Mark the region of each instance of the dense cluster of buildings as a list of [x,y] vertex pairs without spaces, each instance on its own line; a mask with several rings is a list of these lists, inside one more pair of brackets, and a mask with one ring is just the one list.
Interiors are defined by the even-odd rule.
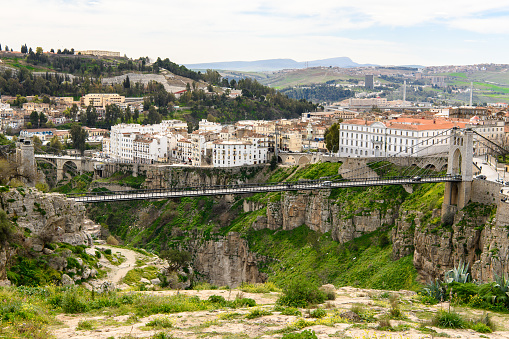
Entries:
[[128,124],[120,124],[112,127],[109,138],[103,138],[103,156],[118,162],[149,164],[159,162],[181,163],[196,166],[230,167],[254,165],[268,162],[269,140],[268,136],[256,133],[252,128],[234,128],[224,127],[219,124],[204,120],[200,121],[198,129],[191,133],[187,132],[188,124],[177,120],[166,120],[159,124],[150,125]]

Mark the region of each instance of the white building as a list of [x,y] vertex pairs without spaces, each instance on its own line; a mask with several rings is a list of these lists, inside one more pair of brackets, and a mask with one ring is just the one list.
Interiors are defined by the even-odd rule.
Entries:
[[423,156],[448,151],[449,139],[450,132],[445,132],[455,126],[462,128],[465,126],[465,122],[457,122],[419,119],[399,118],[383,122],[377,122],[354,119],[346,121],[340,124],[339,152],[339,156],[344,157],[375,157],[398,156]]
[[217,140],[213,142],[212,163],[214,167],[230,167],[254,165],[267,162],[267,152],[268,148],[264,144],[269,141],[261,140],[264,138],[254,138],[251,140]]
[[199,122],[199,126],[198,130],[201,132],[213,132],[217,133],[221,132],[222,127],[221,124],[212,122],[207,121],[209,120],[203,119]]

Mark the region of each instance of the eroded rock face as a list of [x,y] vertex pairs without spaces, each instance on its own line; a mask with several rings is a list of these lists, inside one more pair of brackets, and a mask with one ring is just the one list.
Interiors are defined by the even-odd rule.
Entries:
[[[48,194],[29,188],[21,188],[19,189],[13,189],[0,195],[4,209],[10,218],[17,218],[16,222],[20,228],[25,228],[30,230],[32,238],[38,238],[45,242],[63,242],[75,245],[89,245],[91,240],[84,231],[83,226],[85,215],[85,207],[81,203],[77,203],[63,195],[54,193]],[[42,251],[41,241],[34,240],[33,245],[35,251]]]
[[359,215],[355,215],[351,218],[343,219],[344,215],[341,212],[341,207],[335,204],[329,199],[330,191],[326,190],[318,190],[310,192],[288,192],[282,195],[281,201],[269,202],[267,205],[267,213],[266,217],[258,217],[252,227],[256,230],[267,228],[271,230],[292,230],[304,224],[314,231],[317,231],[322,233],[331,232],[332,238],[340,243],[344,243],[367,233],[372,232],[384,225],[390,225],[394,224],[396,215],[392,210],[388,210],[384,215],[378,210],[369,211],[367,212],[359,211]]
[[[509,204],[502,202],[498,204],[496,217],[492,221],[489,216],[475,215],[468,216],[462,211],[457,212],[452,226],[448,227],[443,227],[440,222],[434,224],[426,223],[422,225],[423,214],[415,211],[402,211],[400,219],[396,221],[396,226],[392,236],[393,240],[393,259],[395,260],[413,253],[414,257],[413,263],[420,275],[422,281],[428,281],[442,277],[445,272],[455,267],[461,261],[469,264],[472,278],[481,281],[492,281],[494,274],[500,275],[509,273],[509,268],[506,263],[509,256]],[[431,219],[440,217],[440,210],[434,210]]]
[[239,234],[235,232],[230,232],[224,239],[206,241],[195,247],[194,267],[197,272],[204,275],[207,281],[218,286],[225,286],[236,287],[243,282],[257,283],[264,282],[267,278],[265,274],[259,272],[257,265],[262,259],[249,251],[249,247],[247,241],[241,238]]

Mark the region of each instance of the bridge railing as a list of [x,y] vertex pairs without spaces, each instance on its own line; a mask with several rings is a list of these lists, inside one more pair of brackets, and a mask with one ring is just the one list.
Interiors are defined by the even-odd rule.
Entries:
[[134,199],[142,197],[146,199],[153,198],[164,198],[174,196],[181,196],[186,193],[190,193],[194,192],[198,195],[217,195],[264,192],[321,188],[334,188],[336,183],[347,183],[364,185],[385,183],[388,184],[402,182],[400,181],[415,182],[427,179],[457,181],[461,181],[461,176],[446,174],[440,175],[430,175],[423,177],[402,176],[387,178],[370,177],[366,178],[357,178],[326,180],[304,180],[284,182],[264,183],[255,183],[224,185],[207,185],[153,189],[136,189],[120,191],[101,191],[81,193],[69,193],[65,195],[69,198],[83,198],[79,200],[101,200],[101,196],[105,198],[104,200],[110,200],[106,197],[117,196],[125,196]]

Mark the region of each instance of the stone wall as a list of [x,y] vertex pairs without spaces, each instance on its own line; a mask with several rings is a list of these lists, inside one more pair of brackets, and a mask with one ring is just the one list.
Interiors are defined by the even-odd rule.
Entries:
[[497,204],[501,197],[500,192],[502,185],[498,183],[491,181],[486,180],[474,179],[472,182],[471,197],[471,201],[481,203],[486,205],[493,204]]

